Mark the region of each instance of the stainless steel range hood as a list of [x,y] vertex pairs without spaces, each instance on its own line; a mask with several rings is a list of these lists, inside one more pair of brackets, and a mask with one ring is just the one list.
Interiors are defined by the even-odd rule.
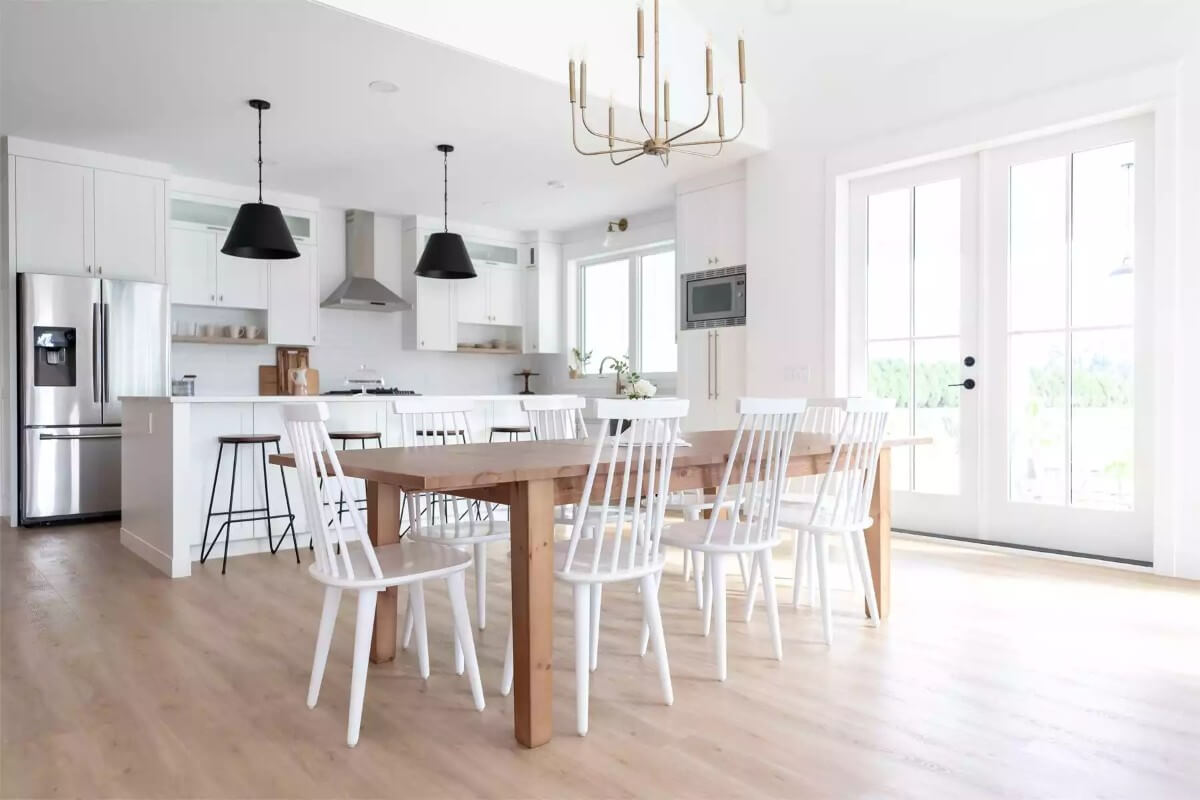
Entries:
[[347,277],[321,305],[326,308],[337,308],[351,310],[391,312],[410,310],[413,305],[394,293],[375,278],[375,213],[366,210],[353,209],[346,211],[346,261]]

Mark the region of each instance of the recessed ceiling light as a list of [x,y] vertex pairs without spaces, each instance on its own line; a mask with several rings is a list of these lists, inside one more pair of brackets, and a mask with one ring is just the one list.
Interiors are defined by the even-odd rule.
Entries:
[[383,93],[393,93],[398,91],[398,86],[394,83],[384,80],[375,80],[368,83],[368,88],[373,91]]
[[547,186],[553,189],[565,189],[565,182],[556,179],[547,181]]

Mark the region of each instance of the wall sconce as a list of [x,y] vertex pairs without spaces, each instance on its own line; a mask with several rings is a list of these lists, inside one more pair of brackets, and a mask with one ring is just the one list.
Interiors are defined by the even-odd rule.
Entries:
[[623,217],[618,220],[608,222],[606,232],[602,246],[606,248],[611,246],[614,233],[620,232],[623,233],[628,229],[628,219]]

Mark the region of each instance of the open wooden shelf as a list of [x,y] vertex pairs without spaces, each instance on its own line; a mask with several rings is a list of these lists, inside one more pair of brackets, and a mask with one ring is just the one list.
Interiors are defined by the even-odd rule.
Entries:
[[520,348],[506,347],[493,348],[487,347],[474,347],[463,345],[458,345],[457,352],[484,354],[521,354]]
[[172,335],[172,342],[188,343],[219,344],[258,345],[263,345],[267,344],[266,338],[248,338],[205,336]]

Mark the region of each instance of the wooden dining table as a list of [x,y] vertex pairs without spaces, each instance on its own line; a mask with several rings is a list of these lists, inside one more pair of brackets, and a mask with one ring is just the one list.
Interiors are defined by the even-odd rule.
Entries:
[[[415,447],[389,447],[337,453],[345,475],[366,482],[366,516],[369,539],[376,547],[400,540],[401,509],[405,492],[436,492],[508,506],[511,532],[511,588],[514,641],[514,725],[517,742],[532,749],[552,739],[552,655],[555,506],[579,503],[595,445],[587,440],[558,440]],[[872,525],[866,532],[867,549],[880,617],[886,619],[890,611],[891,469],[893,448],[929,442],[928,438],[889,439],[881,449],[871,504]],[[714,494],[720,484],[733,439],[733,430],[685,433],[689,446],[676,448],[670,490],[702,489]],[[829,468],[834,440],[827,434],[796,434],[787,473],[791,477],[820,474]],[[376,663],[391,661],[396,655],[398,597],[396,588],[389,588],[378,597],[370,660]],[[271,463],[295,467],[292,454],[270,455]]]

